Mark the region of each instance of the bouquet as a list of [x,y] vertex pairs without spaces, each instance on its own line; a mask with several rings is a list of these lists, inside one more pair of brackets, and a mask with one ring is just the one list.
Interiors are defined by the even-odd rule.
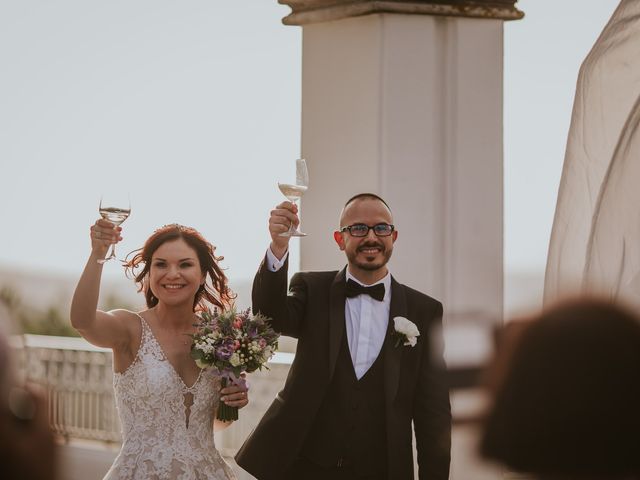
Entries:
[[[226,387],[231,382],[238,385],[244,385],[244,380],[241,376],[242,372],[250,373],[264,367],[268,369],[266,363],[273,355],[277,349],[279,334],[274,331],[267,322],[268,318],[260,314],[252,315],[249,309],[238,312],[233,309],[221,313],[215,308],[213,312],[207,309],[200,313],[197,333],[192,335],[193,342],[191,348],[191,354],[199,368],[214,368],[222,378],[222,388]],[[225,421],[238,420],[238,408],[229,406],[220,401],[217,415],[217,419]]]

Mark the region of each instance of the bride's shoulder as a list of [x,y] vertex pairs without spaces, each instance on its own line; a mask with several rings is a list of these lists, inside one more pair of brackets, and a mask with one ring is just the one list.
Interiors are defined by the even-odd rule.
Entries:
[[140,321],[141,316],[139,313],[135,312],[125,309],[115,309],[107,312],[111,316],[119,320],[136,320]]
[[126,333],[120,346],[113,351],[119,350],[126,352],[136,352],[140,346],[143,328],[142,326],[143,318],[139,313],[125,309],[116,309],[108,312]]
[[143,317],[140,313],[124,309],[117,309],[107,312],[113,318],[115,322],[122,326],[120,327],[125,329],[129,332],[128,334],[131,338],[136,339],[140,337],[143,321]]

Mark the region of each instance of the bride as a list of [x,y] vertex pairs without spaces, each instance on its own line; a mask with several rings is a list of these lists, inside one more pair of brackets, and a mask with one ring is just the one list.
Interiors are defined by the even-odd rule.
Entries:
[[214,419],[219,401],[231,406],[243,407],[248,403],[246,387],[233,386],[222,389],[220,379],[212,370],[200,370],[190,356],[190,334],[195,332],[196,308],[211,305],[224,310],[231,305],[233,297],[212,246],[196,230],[175,224],[162,227],[151,235],[127,266],[146,297],[147,310],[137,313],[122,309],[105,312],[97,309],[102,267],[97,261],[105,257],[109,246],[122,240],[120,228],[101,218],[91,228],[91,253],[75,291],[71,308],[71,323],[92,344],[113,349],[115,397],[122,426],[123,442],[121,450],[104,479],[126,479],[227,480],[236,478],[215,447],[213,431],[229,425]]

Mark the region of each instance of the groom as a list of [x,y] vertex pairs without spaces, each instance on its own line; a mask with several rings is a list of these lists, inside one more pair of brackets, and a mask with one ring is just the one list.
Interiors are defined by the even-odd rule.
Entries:
[[[442,304],[434,299],[399,283],[390,275],[387,266],[397,235],[388,205],[377,195],[365,193],[351,198],[341,212],[339,231],[334,232],[334,240],[347,257],[348,267],[338,272],[299,272],[292,277],[287,295],[288,238],[279,235],[299,222],[295,205],[285,201],[270,213],[269,228],[272,241],[253,283],[253,309],[271,317],[274,329],[298,339],[297,352],[284,387],[236,456],[237,463],[260,480],[330,480],[334,479],[413,480],[412,421],[415,429],[420,480],[448,480],[450,458],[450,403],[443,370],[441,327]],[[398,334],[394,320],[403,317],[417,326],[420,336]]]

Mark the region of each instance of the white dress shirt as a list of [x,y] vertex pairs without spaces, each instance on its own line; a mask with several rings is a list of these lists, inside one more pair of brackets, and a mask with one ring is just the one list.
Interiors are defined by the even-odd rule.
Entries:
[[[374,284],[383,283],[385,287],[385,294],[382,301],[378,301],[367,295],[360,295],[346,299],[345,306],[346,331],[349,348],[356,376],[359,379],[364,375],[374,362],[380,353],[386,334],[388,325],[391,295],[391,277],[389,272],[384,278]],[[268,269],[273,272],[280,269],[286,260],[288,252],[279,261],[269,247],[267,251]],[[347,269],[346,280],[350,279],[362,285],[369,286],[364,284],[351,275]]]
[[[380,353],[386,334],[388,325],[391,295],[391,277],[388,272],[385,277],[372,285],[383,283],[385,287],[385,294],[382,301],[375,300],[370,295],[360,295],[346,299],[345,306],[346,329],[348,342],[356,376],[359,380],[372,365]],[[350,279],[362,285],[367,286],[351,275],[347,269],[346,280]]]
[[288,256],[288,250],[280,260],[275,256],[270,247],[267,250],[267,263],[268,268],[271,272],[275,272],[279,270],[284,264]]

